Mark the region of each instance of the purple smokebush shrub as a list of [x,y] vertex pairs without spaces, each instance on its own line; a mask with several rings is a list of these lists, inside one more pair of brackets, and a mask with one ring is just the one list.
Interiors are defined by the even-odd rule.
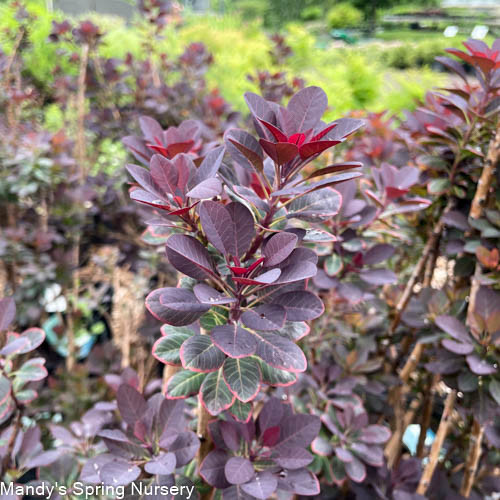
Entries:
[[170,264],[190,280],[183,279],[178,287],[154,290],[146,299],[147,309],[165,325],[152,353],[163,363],[183,367],[167,382],[166,398],[181,398],[199,394],[201,402],[213,416],[227,410],[239,421],[250,419],[253,400],[263,385],[290,385],[307,367],[306,357],[295,342],[310,332],[307,322],[317,318],[325,311],[321,300],[308,288],[308,280],[316,275],[318,258],[313,248],[316,241],[335,241],[334,235],[314,227],[338,213],[343,197],[332,186],[360,176],[359,172],[347,171],[360,166],[356,163],[329,167],[306,178],[300,172],[324,151],[342,142],[362,125],[362,120],[341,119],[325,125],[320,119],[327,107],[326,94],[315,86],[298,91],[285,108],[253,94],[245,95],[258,138],[241,129],[229,129],[224,136],[224,144],[197,155],[193,148],[196,141],[188,123],[175,130],[163,131],[154,120],[141,119],[145,141],[126,139],[125,143],[144,164],[149,158],[149,169],[130,164],[127,168],[139,186],[131,191],[131,199],[155,207],[156,215],[151,225],[170,229],[166,244],[166,254]]
[[294,414],[291,406],[271,397],[264,405],[257,420],[250,419],[247,423],[240,423],[230,417],[225,420],[216,420],[211,423],[209,429],[216,448],[206,456],[200,468],[200,474],[205,481],[222,492],[222,498],[265,499],[269,498],[278,490],[283,497],[287,498],[294,494],[309,496],[319,494],[319,484],[317,478],[306,468],[313,462],[313,456],[307,449],[320,430],[320,418],[310,415]]
[[123,424],[121,428],[103,429],[97,435],[105,444],[107,451],[87,460],[81,472],[81,479],[87,483],[114,486],[126,486],[140,477],[146,485],[173,486],[176,482],[175,471],[189,463],[194,457],[199,447],[199,441],[194,432],[187,430],[187,422],[184,402],[167,400],[158,392],[146,400],[142,394],[130,384],[121,384],[116,395],[116,403]]

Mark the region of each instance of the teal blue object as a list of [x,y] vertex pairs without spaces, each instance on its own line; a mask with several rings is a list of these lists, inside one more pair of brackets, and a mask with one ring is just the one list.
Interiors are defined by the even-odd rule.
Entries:
[[[60,324],[60,319],[58,315],[53,314],[43,323],[42,328],[45,332],[47,341],[56,352],[63,357],[67,357],[68,353],[68,343],[67,336],[63,335],[62,337],[58,336],[55,330]],[[97,339],[97,337],[88,332],[80,330],[77,334],[75,341],[77,349],[77,358],[82,359],[88,356]]]
[[[418,442],[420,434],[420,425],[416,424],[412,424],[407,427],[403,437],[403,442],[410,452],[412,456],[416,454]],[[427,429],[425,442],[425,446],[430,446],[433,442],[435,438],[435,434],[431,429]]]
[[357,42],[357,38],[348,32],[347,31],[335,29],[330,32],[330,36],[335,39],[340,40],[338,39],[345,41],[346,43],[351,45],[356,43]]

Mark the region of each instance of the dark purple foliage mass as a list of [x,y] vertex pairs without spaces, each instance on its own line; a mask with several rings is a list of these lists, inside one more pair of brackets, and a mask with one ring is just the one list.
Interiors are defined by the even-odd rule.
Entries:
[[294,494],[308,496],[319,494],[319,484],[317,478],[306,468],[313,462],[313,456],[307,449],[320,430],[320,418],[310,415],[294,414],[290,405],[271,397],[263,406],[256,421],[252,419],[245,423],[240,423],[230,417],[225,420],[218,420],[210,423],[210,432],[216,447],[206,457],[200,467],[200,474],[207,483],[222,491],[222,498],[263,499],[270,498],[277,490],[286,498]]

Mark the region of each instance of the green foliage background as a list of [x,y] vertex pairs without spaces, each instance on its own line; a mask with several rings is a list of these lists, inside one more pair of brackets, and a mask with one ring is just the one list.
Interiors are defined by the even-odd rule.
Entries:
[[[182,53],[188,43],[202,41],[214,55],[215,61],[206,76],[210,87],[218,87],[225,98],[238,110],[246,111],[242,93],[257,90],[256,85],[246,77],[260,70],[286,71],[290,77],[302,77],[308,85],[319,85],[327,92],[331,106],[328,118],[334,118],[353,109],[389,110],[395,112],[414,107],[417,99],[422,98],[426,90],[443,82],[445,77],[429,68],[435,56],[450,44],[450,40],[438,39],[424,40],[417,43],[405,43],[396,47],[371,44],[343,47],[318,42],[318,38],[312,34],[308,26],[302,23],[289,23],[283,32],[294,53],[280,66],[274,64],[269,53],[272,46],[266,32],[257,16],[253,21],[244,21],[234,8],[219,1],[217,7],[224,15],[199,15],[187,13],[181,26],[168,26],[163,37],[156,40],[153,45],[156,54],[165,53],[172,58]],[[53,82],[52,72],[57,65],[63,64],[65,73],[73,73],[77,68],[57,57],[58,45],[47,41],[53,19],[61,22],[66,16],[59,12],[48,13],[42,0],[28,0],[27,9],[38,17],[30,29],[30,46],[24,53],[26,68],[41,86],[50,86]],[[138,20],[129,24],[117,17],[92,14],[85,16],[97,23],[105,34],[100,50],[104,57],[124,58],[128,52],[139,58],[145,54],[144,40],[150,28]],[[18,23],[11,8],[6,4],[0,4],[0,42],[4,51],[11,49],[5,35],[6,29],[15,30]],[[288,12],[292,18],[300,15],[298,6],[328,6],[328,2],[291,2],[289,8],[275,4],[273,12]],[[57,109],[52,106],[47,108],[45,121],[52,129],[59,122]],[[236,3],[241,13],[241,1]],[[407,71],[417,66],[421,69]]]

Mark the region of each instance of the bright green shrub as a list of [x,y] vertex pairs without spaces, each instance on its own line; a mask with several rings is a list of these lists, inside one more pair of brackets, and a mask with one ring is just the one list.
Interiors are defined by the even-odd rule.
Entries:
[[333,29],[355,27],[360,25],[363,19],[363,15],[361,11],[349,3],[343,2],[336,5],[329,10],[327,14],[327,23],[329,27]]
[[238,109],[244,111],[246,107],[242,94],[247,91],[257,91],[257,86],[247,79],[247,75],[253,73],[258,69],[268,69],[272,66],[269,51],[272,44],[256,22],[243,24],[238,16],[204,16],[187,19],[186,25],[179,30],[170,32],[161,47],[168,54],[182,52],[187,44],[197,41],[202,41],[214,56],[214,63],[210,68],[207,74],[207,81],[211,87],[218,87],[225,99]]
[[243,19],[253,20],[258,19],[264,19],[267,10],[269,6],[269,2],[266,0],[241,0],[236,3],[235,8],[237,12],[241,15]]
[[349,110],[368,107],[379,96],[381,78],[380,69],[374,64],[358,49],[341,49],[335,48],[321,49],[315,46],[315,40],[302,25],[289,26],[287,41],[294,53],[287,61],[287,69],[291,74],[304,78],[308,85],[317,85],[322,87],[327,94],[331,108],[326,118],[333,118]]
[[[43,4],[34,1],[26,3],[26,10],[36,18],[30,23],[28,37],[30,49],[23,51],[24,68],[42,86],[50,85],[53,79],[52,72],[56,66],[60,65],[65,73],[74,73],[75,67],[58,56],[56,44],[47,43],[47,39],[52,29],[52,20],[60,21],[63,16],[57,12],[48,12]],[[16,10],[10,2],[4,5],[0,4],[0,45],[5,52],[10,52],[11,46],[11,39],[6,33],[10,31],[16,33],[20,26],[20,22],[15,18]]]
[[319,6],[309,6],[304,8],[301,12],[300,16],[302,20],[307,21],[311,21],[321,19],[323,15],[323,9]]
[[422,101],[427,91],[434,87],[444,85],[447,77],[442,73],[438,73],[425,68],[402,71],[392,71],[387,74],[384,80],[384,92],[376,102],[374,107],[377,112],[386,109],[394,113],[398,113],[404,110],[414,110],[419,102],[417,101]]

